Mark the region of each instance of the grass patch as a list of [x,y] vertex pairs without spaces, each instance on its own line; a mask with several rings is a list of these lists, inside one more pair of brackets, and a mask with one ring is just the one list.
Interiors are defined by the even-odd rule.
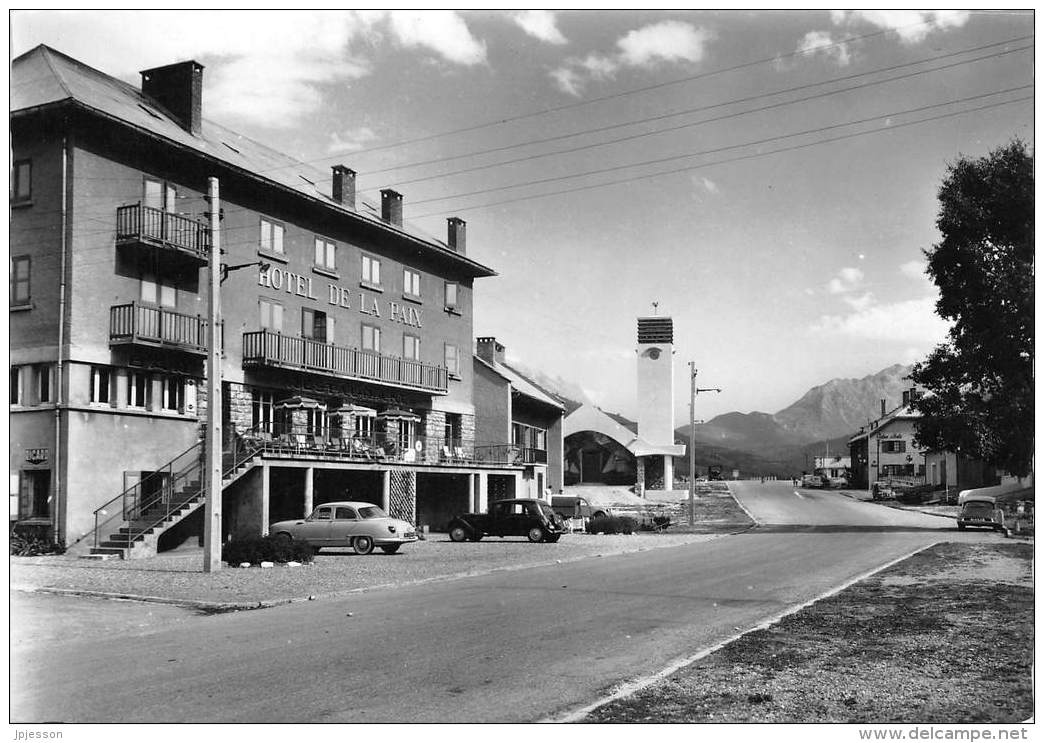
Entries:
[[790,616],[768,629],[752,632],[659,683],[593,711],[585,721],[599,723],[659,722],[874,723],[1012,723],[1026,720],[1033,715],[1032,677],[1033,635],[1032,545],[1024,544],[941,544]]

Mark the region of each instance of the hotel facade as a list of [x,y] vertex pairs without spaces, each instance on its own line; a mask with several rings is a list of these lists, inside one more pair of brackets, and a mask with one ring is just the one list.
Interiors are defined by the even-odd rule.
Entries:
[[[355,173],[341,164],[324,173],[202,118],[203,66],[189,61],[142,72],[141,90],[41,45],[12,62],[11,119],[13,167],[10,244],[10,429],[11,517],[20,527],[40,529],[71,549],[150,554],[202,533],[202,441],[208,414],[222,415],[223,537],[263,533],[271,521],[304,516],[318,503],[349,499],[378,503],[393,515],[437,530],[456,512],[487,507],[487,500],[540,491],[525,481],[562,482],[507,440],[476,439],[472,298],[476,280],[496,274],[466,254],[465,222],[449,217],[445,239],[435,239],[403,223],[403,196],[386,189],[376,205],[356,194]],[[212,256],[207,187],[213,177],[220,187],[222,410],[210,411],[206,397],[207,285]]]

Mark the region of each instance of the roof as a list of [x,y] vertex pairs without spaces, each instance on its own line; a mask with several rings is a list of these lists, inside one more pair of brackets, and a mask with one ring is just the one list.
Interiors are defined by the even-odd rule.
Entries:
[[514,390],[523,395],[560,410],[564,411],[564,406],[544,391],[537,385],[522,374],[505,363],[490,362],[474,354],[474,359],[493,371],[509,382]]
[[40,45],[13,60],[10,79],[10,109],[12,114],[25,114],[41,108],[62,104],[75,104],[108,118],[114,119],[180,147],[187,148],[258,178],[324,204],[332,209],[361,218],[374,225],[422,242],[436,249],[445,257],[465,265],[477,276],[496,276],[493,270],[449,248],[447,244],[407,222],[402,228],[396,228],[380,218],[380,206],[357,196],[357,209],[353,210],[334,201],[331,195],[321,192],[316,184],[330,181],[331,174],[277,151],[208,119],[202,119],[200,135],[194,135],[183,128],[158,104],[135,87],[44,45]]
[[881,430],[894,421],[901,419],[915,419],[920,418],[922,414],[918,411],[913,409],[909,406],[901,406],[870,423],[876,425],[872,428],[868,427],[849,438],[849,443],[853,442],[861,438],[867,437],[871,434]]

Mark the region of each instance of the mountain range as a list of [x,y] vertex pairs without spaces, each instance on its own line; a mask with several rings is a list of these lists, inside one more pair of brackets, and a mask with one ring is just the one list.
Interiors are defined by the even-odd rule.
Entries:
[[[810,389],[797,401],[774,414],[759,412],[744,413],[736,412],[725,413],[695,427],[694,435],[697,469],[717,464],[725,470],[738,469],[744,475],[771,475],[788,476],[812,468],[812,458],[829,452],[847,455],[847,440],[870,420],[881,416],[882,402],[888,411],[901,405],[902,393],[912,385],[907,378],[912,368],[907,365],[896,364],[862,378],[834,379]],[[519,367],[520,371],[562,402],[568,413],[585,403],[593,404],[578,385]],[[690,431],[687,425],[676,429],[677,443],[689,444]],[[605,412],[633,430],[637,425],[622,415]],[[676,460],[676,472],[688,473],[688,460]]]

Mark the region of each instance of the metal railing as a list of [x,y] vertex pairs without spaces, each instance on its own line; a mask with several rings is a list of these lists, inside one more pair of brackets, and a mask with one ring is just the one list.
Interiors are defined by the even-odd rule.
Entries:
[[209,254],[210,242],[209,230],[206,225],[191,218],[138,203],[133,205],[118,207],[116,217],[116,239],[118,243],[133,242],[144,242],[173,248],[185,252],[205,263]]
[[289,336],[268,330],[243,333],[243,366],[267,366],[286,367],[327,374],[343,378],[386,383],[444,394],[448,388],[448,371],[445,367],[364,350],[333,345],[310,339]]
[[128,304],[117,305],[110,307],[110,343],[135,343],[139,342],[187,350],[200,353],[206,353],[207,333],[208,322],[201,317],[183,314],[163,308],[148,306],[132,302]]

